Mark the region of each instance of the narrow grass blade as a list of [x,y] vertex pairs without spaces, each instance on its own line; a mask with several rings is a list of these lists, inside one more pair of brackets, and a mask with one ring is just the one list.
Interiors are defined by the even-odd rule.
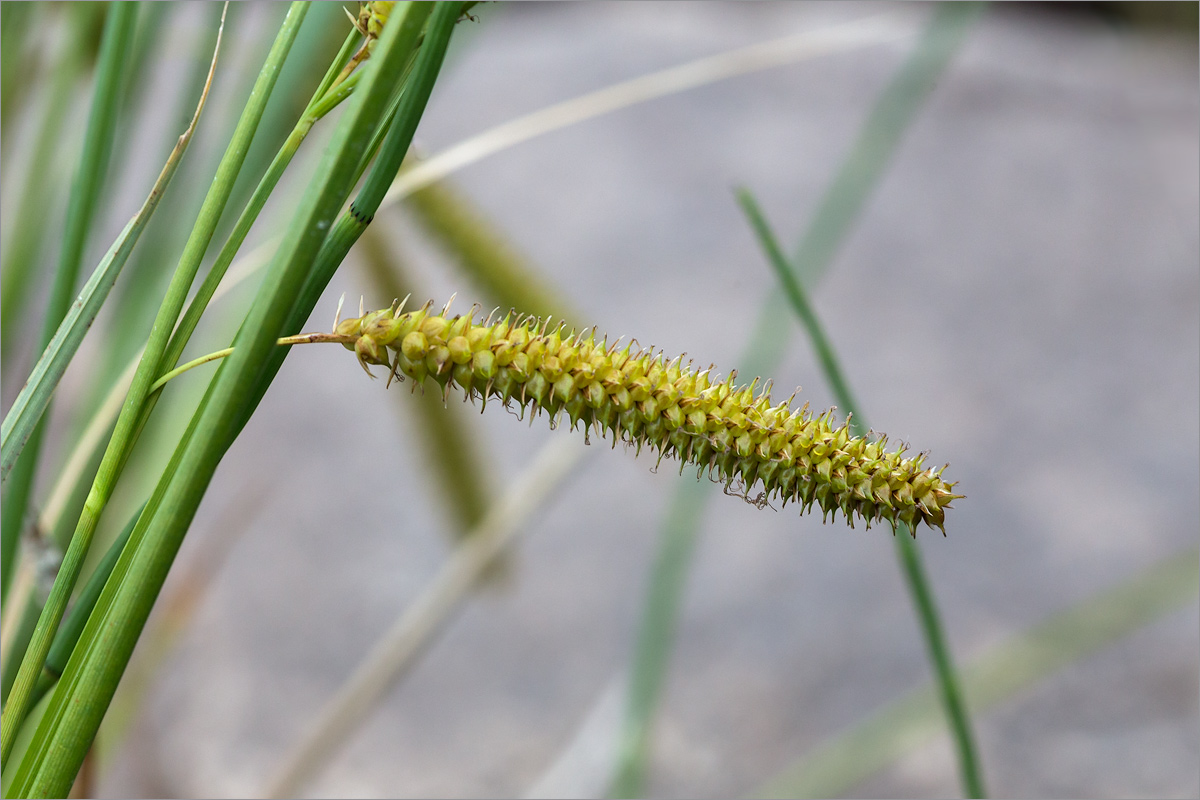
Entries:
[[[284,325],[283,332],[289,334],[298,332],[307,320],[335,271],[376,214],[387,187],[393,179],[407,152],[439,71],[461,6],[448,2],[437,7],[430,20],[418,60],[405,84],[400,104],[393,115],[379,153],[361,190],[333,227],[298,295]],[[277,348],[269,357],[258,384],[244,408],[237,425],[237,431],[246,423],[288,353],[288,349]],[[363,167],[361,162],[354,173],[356,183]]]
[[700,481],[683,480],[675,494],[660,532],[659,544],[651,571],[649,586],[635,647],[634,664],[630,679],[627,708],[619,740],[617,768],[610,793],[613,798],[641,797],[650,750],[649,743],[653,720],[666,680],[678,616],[707,499],[712,489]]
[[[39,352],[47,346],[68,311],[78,278],[85,245],[111,153],[126,62],[126,54],[136,26],[136,4],[122,1],[111,8],[105,25],[94,90],[80,162],[73,180],[64,236],[38,346]],[[20,528],[24,519],[38,463],[43,426],[36,426],[28,436],[33,441],[14,478],[7,486],[4,497],[4,524],[0,532],[0,596],[7,589],[14,556],[18,549]],[[0,474],[0,482],[8,480],[15,458],[9,462],[8,447],[3,447],[6,466]],[[6,753],[11,744],[0,744],[0,754]]]
[[549,443],[488,511],[477,526],[454,551],[435,578],[375,644],[350,677],[324,706],[298,745],[285,756],[283,763],[266,792],[267,797],[294,797],[325,768],[347,742],[355,729],[367,721],[391,688],[407,673],[456,613],[493,562],[519,533],[552,492],[559,489],[588,451],[576,440],[563,438]]
[[[976,713],[994,708],[1033,686],[1060,669],[1086,657],[1195,600],[1200,584],[1200,551],[1193,549],[1161,560],[1123,582],[1054,615],[1034,627],[1013,635],[964,667],[961,674],[964,691]],[[850,793],[855,786],[908,753],[936,738],[944,729],[942,708],[937,687],[929,685],[905,694],[860,723],[817,746],[803,758],[754,791],[750,796],[766,798],[834,797]]]
[[[921,561],[912,531],[902,524],[895,538],[897,553],[908,588],[914,602],[927,649],[938,683],[947,719],[956,746],[962,783],[966,796],[976,798],[986,796],[978,754],[961,686],[928,579]],[[851,426],[857,435],[867,435],[867,423],[852,395],[836,354],[799,281],[795,276],[752,196],[743,189],[738,197],[772,266],[784,287],[786,294],[818,354],[822,369],[840,407],[853,417]]]

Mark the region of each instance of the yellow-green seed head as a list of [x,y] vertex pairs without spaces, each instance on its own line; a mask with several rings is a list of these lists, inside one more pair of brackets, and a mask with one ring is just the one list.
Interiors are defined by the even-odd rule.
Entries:
[[740,479],[747,500],[761,506],[772,500],[799,503],[805,512],[816,504],[824,517],[840,512],[850,521],[902,523],[944,528],[945,510],[958,496],[939,471],[923,468],[924,457],[904,458],[904,447],[888,452],[886,436],[873,439],[853,437],[847,423],[835,428],[832,409],[813,418],[806,405],[795,411],[785,402],[772,406],[768,386],[735,386],[736,371],[721,382],[711,383],[711,367],[699,371],[680,357],[667,362],[660,353],[596,340],[595,332],[570,333],[534,318],[509,316],[495,324],[476,322],[473,313],[449,318],[425,308],[401,315],[388,308],[338,323],[335,333],[356,338],[352,345],[365,369],[377,363],[421,383],[430,376],[448,391],[451,381],[472,398],[498,398],[505,406],[513,402],[535,415],[546,411],[554,421],[565,412],[573,425],[641,447],[649,443],[658,453],[698,467],[727,486]]
[[357,22],[357,26],[372,42],[379,37],[391,11],[395,5],[394,1],[378,1],[362,3],[360,9]]

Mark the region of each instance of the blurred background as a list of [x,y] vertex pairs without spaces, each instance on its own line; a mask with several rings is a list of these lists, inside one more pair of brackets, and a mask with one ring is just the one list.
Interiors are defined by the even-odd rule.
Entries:
[[[1166,558],[1195,565],[1200,526],[1200,112],[1195,4],[999,4],[937,26],[935,7],[922,4],[693,3],[483,4],[460,27],[416,138],[429,159],[499,124],[631,79],[658,74],[659,96],[595,115],[496,150],[439,183],[487,223],[489,243],[532,274],[555,315],[749,377],[747,346],[764,329],[775,394],[822,410],[836,403],[732,192],[750,188],[799,267],[871,426],[944,464],[964,495],[947,515],[947,536],[921,529],[918,539],[956,661],[985,677],[967,687],[984,775],[994,796],[1190,797],[1200,793],[1200,612],[1194,592],[1105,628],[1111,609],[1142,608]],[[402,616],[423,607],[430,633],[387,669],[379,690],[285,794],[320,796],[604,796],[629,735],[629,681],[647,603],[677,580],[682,590],[673,637],[659,637],[666,675],[650,716],[643,793],[656,797],[800,793],[909,797],[960,793],[955,757],[936,702],[919,702],[931,669],[888,533],[749,504],[651,457],[600,441],[569,450],[580,434],[449,400],[449,410],[365,377],[349,352],[329,346],[298,348],[216,475],[99,742],[97,793],[107,796],[254,796],[270,791],[331,699]],[[147,235],[163,249],[126,277],[60,389],[40,487],[47,485],[90,409],[114,337],[146,335],[136,294],[159,292],[175,260],[172,219],[200,197],[283,9],[270,4],[236,7],[208,111],[184,168],[199,194],[171,196]],[[94,264],[135,208],[195,102],[185,83],[211,50],[214,8],[193,4],[164,8],[110,176],[111,194],[85,264]],[[340,296],[383,308],[393,284],[461,311],[500,303],[438,231],[435,196],[384,210],[335,278],[308,329],[327,330]],[[545,458],[555,459],[545,497],[521,505],[505,558],[440,612],[427,595],[456,557],[454,543],[493,500],[508,497]],[[672,92],[660,71],[742,48],[845,25],[875,33],[822,55],[781,45],[777,61]],[[4,238],[14,236],[15,203],[41,129],[35,77],[4,127]],[[305,23],[313,63],[296,68],[295,117],[346,31],[345,15],[332,3]],[[117,529],[145,496],[172,443],[151,429],[107,524]],[[253,278],[229,295],[189,352],[224,348],[252,296]],[[3,401],[10,404],[33,357],[8,332],[33,323],[6,307]],[[465,461],[439,484],[429,406],[454,421]],[[163,402],[164,419],[185,419],[207,379],[197,373]],[[267,240],[291,214],[287,187],[272,200],[248,247]],[[318,126],[285,181],[301,187],[332,125]],[[64,153],[79,145],[69,116],[60,133]],[[39,256],[52,264],[58,221]],[[672,523],[695,533],[671,541]]]

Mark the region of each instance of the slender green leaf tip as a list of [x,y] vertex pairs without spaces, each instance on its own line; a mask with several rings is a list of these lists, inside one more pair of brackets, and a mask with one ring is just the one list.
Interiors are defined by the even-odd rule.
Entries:
[[756,392],[757,379],[748,386],[735,386],[736,371],[720,382],[711,381],[712,367],[699,369],[651,350],[596,339],[596,331],[568,332],[561,323],[510,313],[502,320],[475,321],[475,313],[448,317],[449,304],[436,314],[429,303],[416,312],[402,313],[402,304],[335,323],[335,331],[370,375],[370,365],[388,366],[392,378],[412,377],[418,385],[432,377],[447,395],[454,383],[471,399],[497,398],[507,407],[515,401],[523,413],[547,412],[553,426],[564,411],[575,426],[636,445],[653,445],[661,458],[666,455],[724,482],[727,491],[738,480],[745,499],[763,507],[773,499],[801,504],[803,511],[820,506],[823,519],[841,512],[852,526],[856,517],[870,525],[883,519],[895,529],[904,522],[914,529],[919,522],[944,531],[945,510],[957,496],[938,470],[923,467],[924,455],[904,458],[905,445],[888,452],[886,437],[857,437],[850,434],[849,422],[835,428],[832,409],[814,417],[807,408],[791,409],[788,401],[772,406],[769,384]]

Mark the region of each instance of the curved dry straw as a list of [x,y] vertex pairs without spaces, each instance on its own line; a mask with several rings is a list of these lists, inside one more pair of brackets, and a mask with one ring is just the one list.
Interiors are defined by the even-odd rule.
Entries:
[[791,409],[788,401],[772,406],[768,385],[756,393],[757,379],[748,386],[735,386],[736,370],[721,382],[711,381],[712,368],[696,369],[681,356],[668,361],[661,352],[596,339],[596,331],[569,332],[559,323],[510,313],[499,321],[475,321],[475,313],[449,317],[449,303],[438,313],[431,313],[431,301],[415,312],[402,313],[404,304],[335,322],[335,333],[323,337],[355,351],[368,375],[372,364],[389,367],[391,378],[435,379],[447,397],[453,382],[465,392],[465,400],[497,398],[507,407],[516,402],[521,414],[547,412],[553,426],[564,411],[572,424],[636,446],[652,445],[661,457],[671,456],[723,482],[727,490],[740,480],[746,499],[762,506],[774,499],[801,504],[804,511],[819,505],[823,519],[840,511],[852,525],[856,516],[869,524],[883,520],[892,525],[921,523],[944,530],[944,511],[957,496],[938,470],[923,467],[924,454],[906,459],[904,446],[888,452],[886,437],[855,437],[847,423],[835,428],[833,409],[812,417],[807,407]]

